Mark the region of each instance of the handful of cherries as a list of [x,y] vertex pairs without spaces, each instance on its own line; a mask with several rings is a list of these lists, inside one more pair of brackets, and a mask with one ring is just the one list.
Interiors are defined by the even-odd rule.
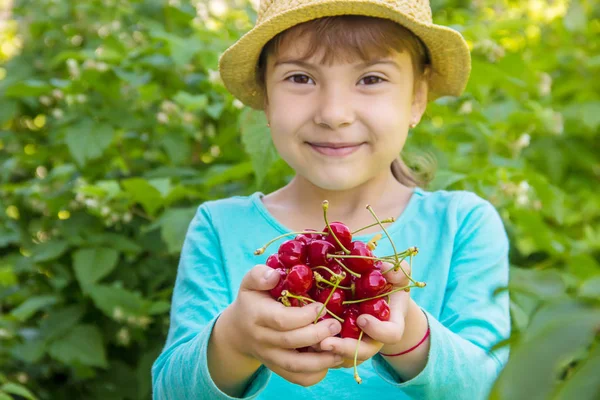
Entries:
[[[329,318],[335,318],[343,325],[338,337],[358,339],[354,360],[354,375],[357,382],[362,383],[356,369],[358,349],[364,332],[357,326],[357,317],[362,314],[369,314],[383,321],[390,320],[390,309],[387,299],[390,294],[403,290],[408,291],[414,287],[425,287],[425,282],[417,282],[401,267],[401,262],[408,256],[412,267],[412,257],[418,253],[418,249],[412,246],[399,254],[383,224],[394,222],[394,217],[380,221],[370,206],[366,206],[377,222],[352,232],[343,222],[328,222],[327,217],[328,201],[324,200],[323,205],[325,227],[322,232],[310,229],[300,232],[294,232],[274,238],[261,248],[255,251],[255,255],[262,255],[269,245],[285,236],[296,235],[294,239],[285,241],[279,246],[278,251],[267,258],[266,265],[276,270],[280,276],[279,282],[270,292],[272,297],[287,306],[299,307],[315,302],[324,303],[314,323]],[[382,257],[375,257],[372,252],[383,235],[378,234],[367,243],[353,240],[353,234],[379,224],[390,241],[395,254]],[[384,277],[387,272],[400,269],[413,284],[395,289]],[[393,264],[391,268],[383,270],[384,262]],[[311,348],[296,349],[302,352]]]

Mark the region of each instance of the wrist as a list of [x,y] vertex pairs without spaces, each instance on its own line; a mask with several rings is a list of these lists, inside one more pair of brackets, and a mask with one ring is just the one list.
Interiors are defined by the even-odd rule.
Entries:
[[244,341],[242,335],[238,334],[242,331],[235,323],[236,319],[234,310],[233,309],[235,303],[233,303],[223,311],[221,315],[216,322],[214,330],[216,334],[215,337],[219,344],[219,347],[228,348],[234,358],[245,361],[246,364],[261,364],[255,356],[251,352],[249,348]]
[[382,354],[396,354],[401,353],[410,349],[422,342],[428,332],[428,323],[427,318],[419,306],[411,299],[409,303],[405,320],[405,327],[403,335],[401,339],[398,343],[384,345],[379,352]]

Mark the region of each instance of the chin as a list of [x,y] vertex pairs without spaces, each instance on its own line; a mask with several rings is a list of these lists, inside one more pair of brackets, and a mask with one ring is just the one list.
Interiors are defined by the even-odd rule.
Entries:
[[359,186],[365,182],[362,178],[355,173],[353,175],[352,171],[344,171],[344,173],[336,174],[310,173],[302,175],[314,185],[322,189],[332,191],[343,191],[352,189]]

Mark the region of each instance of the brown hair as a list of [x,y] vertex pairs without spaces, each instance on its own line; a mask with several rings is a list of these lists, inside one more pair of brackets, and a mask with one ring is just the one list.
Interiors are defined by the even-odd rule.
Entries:
[[[431,67],[428,49],[417,36],[402,26],[390,20],[359,15],[342,15],[338,16],[320,18],[297,25],[278,34],[263,47],[257,67],[257,81],[266,93],[265,85],[267,58],[271,54],[277,54],[283,43],[308,34],[310,45],[302,59],[306,60],[312,57],[318,50],[323,49],[323,57],[319,63],[331,65],[334,61],[351,62],[358,58],[364,61],[389,56],[393,50],[398,52],[407,51],[411,55],[415,90],[420,79],[426,79],[424,73],[426,66]],[[423,171],[413,171],[400,156],[391,163],[391,169],[394,176],[400,183],[410,187],[426,185],[432,174],[428,170],[431,163],[423,162],[423,158],[415,157],[413,161],[420,166]]]

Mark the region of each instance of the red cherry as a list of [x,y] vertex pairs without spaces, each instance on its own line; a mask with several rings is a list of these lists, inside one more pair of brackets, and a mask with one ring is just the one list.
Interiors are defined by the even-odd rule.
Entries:
[[342,324],[342,328],[340,334],[341,338],[351,338],[358,339],[360,333],[360,329],[358,326],[356,321],[358,317],[358,311],[350,311],[355,309],[350,308],[346,310],[346,311],[343,315],[344,322]]
[[372,297],[384,293],[389,284],[387,282],[380,270],[375,270],[375,269],[361,275],[361,277],[356,279],[355,284],[355,294],[358,299],[362,299]]
[[381,270],[382,270],[383,266],[383,262],[381,260],[377,260],[374,264],[374,269]]
[[[335,314],[339,316],[343,314],[345,308],[343,303],[346,299],[346,295],[342,289],[336,288],[328,302],[326,306],[328,310]],[[330,294],[333,287],[329,288],[326,288],[319,291],[315,300],[319,302],[324,304]]]
[[297,264],[290,269],[286,278],[287,287],[291,293],[298,295],[303,295],[307,293],[312,286],[313,282],[313,274],[311,268],[304,264]]
[[325,266],[329,264],[331,260],[327,258],[327,255],[335,253],[336,247],[332,244],[327,241],[323,240],[314,240],[308,245],[308,249],[307,254],[309,264],[314,267],[319,266]]
[[[352,240],[352,234],[349,228],[344,224],[340,222],[333,222],[329,224],[332,231],[343,246],[347,249],[351,246]],[[325,238],[326,241],[334,245],[337,250],[342,250],[333,236],[327,226],[322,230],[329,233]]]
[[[295,240],[303,242],[308,245],[309,244],[313,241],[316,240],[320,240],[322,237],[322,235],[317,233],[301,233],[303,234],[298,234],[295,238]],[[316,230],[310,229],[305,229],[304,231],[316,232]]]
[[280,277],[278,284],[275,287],[269,291],[271,295],[274,299],[279,299],[277,298],[281,297],[281,293],[283,290],[287,290],[286,279],[286,274],[285,270],[281,268],[278,268],[274,270],[279,273]]
[[279,260],[283,266],[287,268],[291,268],[295,265],[300,264],[305,262],[306,254],[306,245],[304,242],[295,240],[288,240],[280,245],[278,252]]
[[280,263],[278,254],[276,252],[268,257],[266,261],[266,265],[274,269],[280,268],[284,268],[284,266]]
[[359,303],[359,310],[360,314],[369,314],[373,316],[382,321],[388,321],[390,317],[390,308],[388,304],[384,298],[379,298],[375,299],[369,300]]
[[[344,260],[345,264],[348,268],[357,273],[362,274],[374,269],[374,260],[370,259],[358,258],[348,258]],[[350,255],[356,256],[360,256],[373,257],[373,254],[369,248],[368,248],[366,243],[359,241],[354,241],[348,249],[351,251]]]

